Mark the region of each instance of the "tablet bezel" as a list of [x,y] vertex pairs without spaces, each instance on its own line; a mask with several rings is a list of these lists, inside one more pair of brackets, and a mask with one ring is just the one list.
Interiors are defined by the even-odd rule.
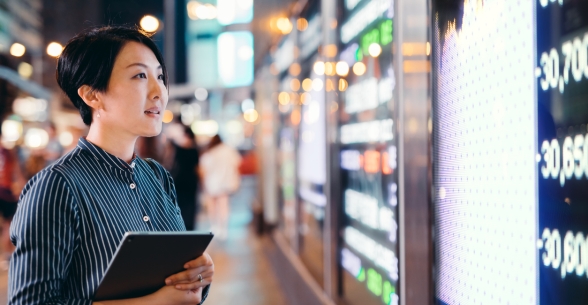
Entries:
[[[125,233],[106,270],[94,295],[94,301],[132,298],[146,295],[154,292],[164,286],[164,279],[168,276],[184,270],[183,264],[200,256],[207,248],[214,235],[207,231],[181,231],[179,232],[129,232]],[[189,241],[194,243],[185,244]],[[154,260],[159,263],[153,264]]]

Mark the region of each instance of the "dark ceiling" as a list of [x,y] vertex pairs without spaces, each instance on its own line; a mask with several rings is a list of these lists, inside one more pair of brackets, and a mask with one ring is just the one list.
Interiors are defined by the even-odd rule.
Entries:
[[[165,0],[44,0],[42,13],[44,20],[43,37],[46,44],[52,41],[56,41],[64,44],[76,34],[89,27],[110,24],[137,24],[142,16],[150,14],[163,20],[163,4]],[[258,68],[262,63],[270,48],[280,37],[270,31],[270,19],[280,17],[287,16],[292,7],[297,1],[293,0],[254,0],[254,19],[250,26],[255,38],[254,52],[255,56],[255,67]],[[44,73],[43,86],[55,88],[54,77],[52,73]],[[44,71],[55,71],[55,60],[46,57]],[[185,7],[184,0],[176,0],[178,8]],[[154,38],[158,40],[164,39],[158,33]],[[178,46],[185,49],[185,45],[179,43]]]

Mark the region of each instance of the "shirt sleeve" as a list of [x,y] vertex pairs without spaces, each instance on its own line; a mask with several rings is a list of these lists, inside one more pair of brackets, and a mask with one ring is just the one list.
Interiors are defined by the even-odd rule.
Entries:
[[65,179],[60,173],[51,170],[41,172],[30,181],[24,189],[20,199],[18,208],[11,225],[10,233],[12,242],[16,247],[10,262],[8,293],[8,304],[92,304],[92,299],[77,299],[65,297],[63,292],[65,283],[72,260],[79,221],[77,213],[75,200]]
[[205,301],[208,296],[211,285],[210,283],[209,285],[205,286],[202,292],[202,298],[200,304],[200,305],[204,304]]

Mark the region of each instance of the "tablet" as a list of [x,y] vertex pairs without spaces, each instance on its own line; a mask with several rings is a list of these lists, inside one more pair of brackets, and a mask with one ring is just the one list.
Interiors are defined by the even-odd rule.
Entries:
[[116,251],[94,296],[94,301],[122,299],[144,296],[153,293],[165,285],[165,279],[169,276],[185,270],[184,264],[202,255],[214,236],[211,232],[203,232],[187,231],[185,232],[129,232],[124,235]]

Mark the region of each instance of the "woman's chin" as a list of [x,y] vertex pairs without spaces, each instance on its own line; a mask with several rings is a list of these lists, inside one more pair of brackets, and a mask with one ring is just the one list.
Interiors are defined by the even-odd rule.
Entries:
[[154,137],[160,135],[162,131],[162,128],[160,127],[158,128],[153,128],[149,130],[145,130],[139,135],[142,137]]

